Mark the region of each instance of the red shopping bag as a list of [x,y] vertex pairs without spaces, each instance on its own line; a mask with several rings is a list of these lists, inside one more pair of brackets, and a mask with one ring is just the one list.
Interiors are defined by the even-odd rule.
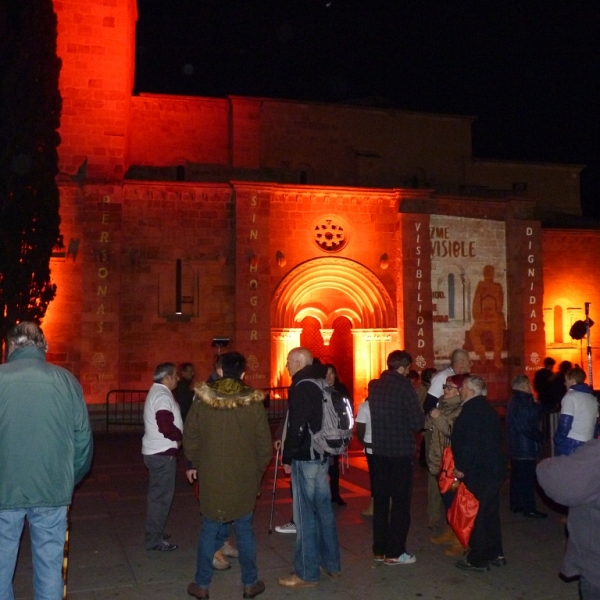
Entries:
[[463,547],[467,548],[470,536],[472,531],[479,506],[479,502],[461,481],[452,504],[447,513],[448,522],[459,540]]
[[453,454],[450,446],[444,448],[440,468],[440,472],[438,478],[438,483],[440,491],[442,494],[451,490],[456,480],[453,473],[455,467]]

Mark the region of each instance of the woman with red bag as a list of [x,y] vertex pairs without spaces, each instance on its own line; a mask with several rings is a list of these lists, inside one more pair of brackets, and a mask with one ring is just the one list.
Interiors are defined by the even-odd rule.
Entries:
[[[469,374],[457,374],[447,378],[443,388],[443,395],[440,399],[438,406],[432,410],[426,418],[425,428],[431,430],[431,438],[427,460],[428,468],[431,476],[435,478],[435,483],[438,495],[440,493],[437,483],[442,461],[442,457],[445,448],[450,446],[450,441],[453,425],[461,410],[461,400],[459,391],[464,379]],[[451,556],[462,554],[463,548],[450,526],[446,525],[445,529],[440,535],[430,538],[434,544],[451,544],[445,552],[446,555]],[[449,510],[455,492],[447,491],[441,494],[441,500],[445,508],[444,512]]]

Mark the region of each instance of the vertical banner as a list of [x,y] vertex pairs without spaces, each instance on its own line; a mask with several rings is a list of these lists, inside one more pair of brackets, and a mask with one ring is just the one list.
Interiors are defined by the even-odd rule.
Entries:
[[523,323],[519,328],[511,327],[514,350],[514,373],[524,373],[532,376],[537,369],[541,368],[545,354],[545,337],[543,315],[542,231],[540,223],[536,221],[519,221],[510,221],[507,242],[507,252],[514,277],[511,277],[511,298],[516,313],[514,323]]
[[269,284],[269,233],[270,193],[243,186],[236,186],[236,320],[236,330],[233,347],[245,355],[247,362],[246,379],[252,387],[268,387],[270,379],[270,307]]
[[401,265],[398,289],[399,297],[399,313],[403,327],[404,348],[412,355],[414,364],[420,371],[434,366],[433,327],[433,307],[431,281],[431,246],[429,234],[429,215],[408,214],[400,213]]

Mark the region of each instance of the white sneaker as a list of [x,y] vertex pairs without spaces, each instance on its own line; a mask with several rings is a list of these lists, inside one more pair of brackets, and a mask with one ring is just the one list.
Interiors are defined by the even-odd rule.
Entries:
[[221,548],[220,550],[222,554],[226,557],[233,558],[238,558],[239,556],[238,550],[232,546],[228,540],[227,540]]
[[404,553],[396,558],[385,558],[384,564],[392,566],[395,565],[411,564],[416,562],[416,557],[413,555],[408,553]]
[[214,553],[213,559],[213,569],[218,570],[226,570],[231,568],[231,564],[227,561],[222,552],[219,550]]
[[281,525],[275,527],[275,531],[279,533],[290,533],[295,534],[296,532],[296,527],[294,523],[292,522],[288,522],[288,523]]

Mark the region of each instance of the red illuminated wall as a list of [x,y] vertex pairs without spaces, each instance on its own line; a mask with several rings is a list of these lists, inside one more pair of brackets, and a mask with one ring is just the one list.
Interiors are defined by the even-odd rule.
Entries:
[[63,100],[60,132],[62,141],[59,151],[59,169],[64,176],[79,174],[81,178],[109,180],[122,177],[128,166],[127,158],[130,128],[130,100],[133,87],[136,9],[136,0],[55,0],[54,5],[58,20],[57,52],[61,59],[60,88]]
[[565,360],[580,364],[587,373],[587,341],[583,339],[583,356],[580,342],[572,340],[568,334],[571,325],[574,321],[585,319],[584,308],[585,302],[591,302],[590,317],[597,323],[591,330],[594,382],[597,389],[600,382],[600,295],[598,264],[600,253],[600,232],[580,230],[544,230],[543,236],[544,278],[544,312],[546,324],[546,355],[553,357],[558,362]]
[[[218,335],[234,339],[233,347],[249,355],[249,380],[256,385],[286,382],[284,347],[300,336],[298,325],[305,318],[321,319],[324,331],[339,317],[355,323],[353,332],[355,400],[364,397],[366,382],[382,372],[387,352],[399,346],[418,352],[420,331],[414,305],[419,293],[415,247],[422,242],[409,228],[435,214],[506,222],[508,358],[501,369],[483,364],[477,370],[489,383],[492,398],[506,398],[510,376],[532,368],[536,354],[580,362],[579,347],[565,336],[569,322],[580,318],[584,301],[592,302],[592,319],[600,306],[596,277],[600,238],[597,232],[544,231],[533,218],[533,201],[496,196],[486,187],[507,178],[504,165],[493,165],[496,180],[476,180],[482,197],[453,195],[468,190],[472,119],[386,110],[235,97],[220,99],[150,95],[133,96],[136,0],[56,0],[59,54],[63,62],[59,85],[63,99],[60,154],[61,228],[67,249],[50,263],[58,292],[44,323],[50,343],[50,359],[71,369],[81,380],[89,402],[103,402],[110,388],[148,388],[156,363],[195,361],[199,379],[209,375],[214,355],[210,340]],[[315,243],[315,230],[329,220],[342,225],[348,242],[336,252],[326,252]],[[174,315],[174,273],[177,258],[183,263],[183,316]],[[186,166],[185,181],[175,183],[175,166]],[[212,167],[224,183],[206,183]],[[425,343],[433,341],[430,325],[422,331]],[[434,347],[427,347],[426,361],[436,356]],[[288,186],[270,182],[274,180],[294,182]],[[437,194],[426,188],[439,183]],[[307,185],[298,185],[302,173]]]
[[132,99],[132,115],[130,163],[136,165],[145,165],[158,166],[191,163],[206,163],[227,165],[230,160],[229,125],[229,101],[221,99],[198,98],[167,96],[143,95]]

